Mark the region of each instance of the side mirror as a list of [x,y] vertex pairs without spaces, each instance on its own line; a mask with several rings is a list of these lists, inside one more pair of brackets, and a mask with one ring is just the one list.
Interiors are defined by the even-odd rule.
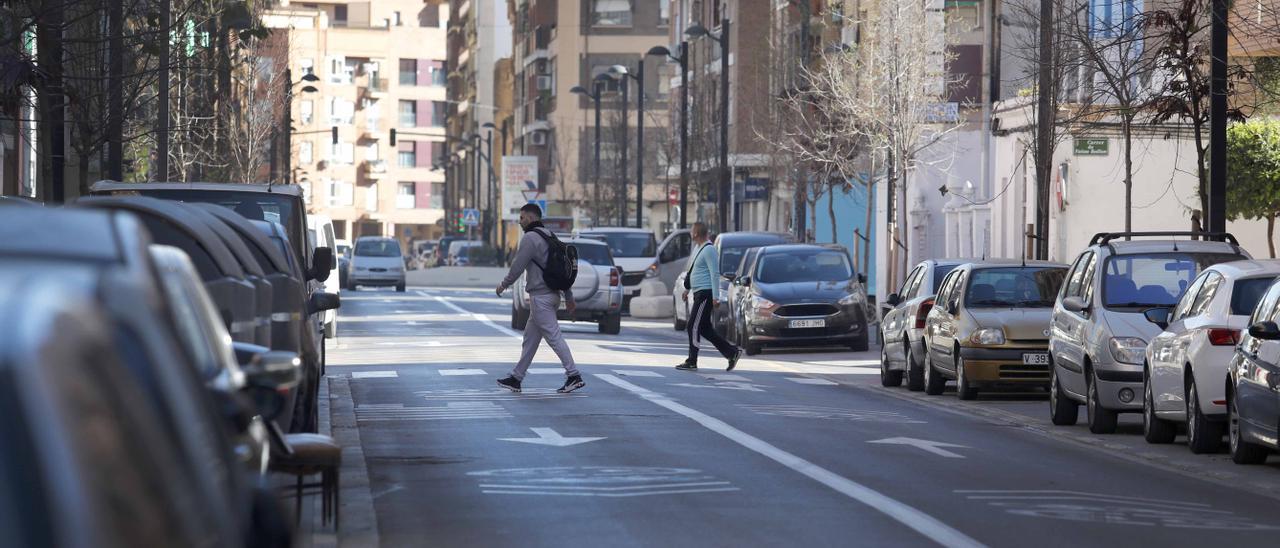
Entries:
[[895,307],[903,302],[903,301],[900,295],[895,293],[889,295],[885,302],[890,306]]
[[954,315],[959,312],[959,299],[948,302],[946,306],[946,310],[949,314]]
[[315,292],[310,297],[308,304],[308,313],[313,314],[318,312],[336,309],[340,307],[340,297],[336,294],[324,292]]
[[1087,303],[1084,302],[1083,298],[1077,296],[1065,297],[1062,302],[1063,308],[1069,311],[1079,313],[1087,311],[1089,307]]
[[857,279],[859,283],[865,285],[867,282],[867,276],[864,274],[860,273],[857,275]]
[[284,351],[266,351],[256,355],[242,368],[245,374],[247,386],[276,390],[285,390],[291,388],[298,383],[300,376],[301,360],[296,353]]
[[308,274],[310,278],[320,282],[326,281],[335,265],[335,260],[332,248],[326,247],[316,247],[313,252],[311,271]]
[[1150,322],[1163,329],[1167,328],[1168,326],[1170,315],[1170,309],[1166,307],[1158,307],[1145,310],[1144,313],[1144,317]]
[[727,274],[723,274],[723,277],[731,282],[735,280],[737,274],[733,273],[725,273]]
[[1280,328],[1275,321],[1261,321],[1250,326],[1248,331],[1251,337],[1262,340],[1280,340]]
[[746,276],[743,276],[740,281],[742,286],[749,287],[751,286],[752,282],[751,278]]

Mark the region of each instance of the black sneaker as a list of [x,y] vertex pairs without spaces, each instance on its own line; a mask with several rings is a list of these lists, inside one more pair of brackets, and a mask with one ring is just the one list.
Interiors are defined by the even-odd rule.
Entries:
[[497,380],[498,385],[511,391],[517,393],[521,393],[521,381],[512,376],[509,376],[505,378]]
[[564,385],[556,391],[559,393],[569,393],[584,387],[585,383],[582,379],[580,375],[575,375],[568,377]]
[[691,371],[698,370],[696,362],[691,362],[686,360],[686,361],[674,367],[678,370]]
[[732,357],[729,358],[728,362],[728,366],[726,371],[732,371],[736,367],[737,363],[741,357],[743,352],[742,348],[738,348],[734,353]]

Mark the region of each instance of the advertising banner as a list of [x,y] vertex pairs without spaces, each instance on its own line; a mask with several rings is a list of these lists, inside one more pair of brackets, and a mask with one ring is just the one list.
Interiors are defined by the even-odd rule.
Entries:
[[536,191],[540,188],[538,178],[538,158],[534,156],[504,156],[501,169],[502,183],[501,218],[505,220],[518,220],[518,209],[529,202],[535,202],[543,205],[545,215],[545,199]]

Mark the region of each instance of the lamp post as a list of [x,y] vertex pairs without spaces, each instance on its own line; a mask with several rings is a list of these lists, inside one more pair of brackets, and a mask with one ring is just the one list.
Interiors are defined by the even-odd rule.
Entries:
[[728,229],[728,207],[730,183],[731,178],[728,165],[729,84],[728,59],[729,53],[730,19],[724,18],[721,22],[721,30],[718,36],[699,24],[692,25],[686,29],[685,34],[691,38],[706,37],[716,41],[720,46],[721,51],[720,64],[721,86],[720,169],[720,180],[717,203],[719,231],[723,232]]
[[[620,157],[621,161],[620,172],[620,187],[618,203],[619,208],[618,219],[618,226],[626,226],[626,203],[625,192],[627,184],[628,156],[629,151],[627,130],[628,126],[629,83],[626,77],[616,78],[620,84],[622,97],[621,112],[622,110],[621,125],[622,123]],[[610,67],[608,74],[613,75],[616,67]]]
[[[636,228],[642,228],[643,205],[644,153],[644,67],[645,56],[641,56],[637,70],[633,75],[624,65],[614,65],[609,69],[609,73],[622,77],[628,77],[634,79],[637,83],[637,163],[636,171],[637,175],[636,214]],[[625,104],[624,106],[624,120],[625,118]]]
[[687,228],[688,190],[687,167],[688,113],[688,41],[682,41],[680,47],[678,56],[673,56],[668,48],[661,46],[655,46],[646,53],[647,56],[664,56],[679,63],[681,74],[680,158],[680,207],[679,228]]
[[[301,89],[301,93],[313,93],[319,90],[312,84],[319,81],[318,77],[311,73],[303,75],[298,83],[293,82],[290,70],[286,68],[284,82],[285,89],[284,112],[284,148],[282,155],[273,154],[270,163],[271,179],[275,180],[281,173],[287,180],[292,172],[291,163],[291,138],[293,133],[292,102],[294,96],[293,89],[296,85],[305,84]],[[276,170],[277,157],[283,160],[282,170]],[[276,141],[273,138],[273,146]]]
[[593,80],[593,92],[588,92],[583,86],[574,86],[570,92],[589,98],[593,101],[595,113],[594,146],[594,166],[593,170],[594,188],[593,225],[599,227],[600,220],[599,211],[601,198],[600,193],[601,125],[601,100],[602,92],[601,87],[603,80],[609,78],[602,73]]
[[493,132],[496,127],[492,122],[485,122],[481,127],[487,131],[485,138],[485,156],[487,160],[487,185],[486,210],[483,215],[485,227],[485,241],[487,246],[491,246],[493,241],[492,234],[494,225],[492,218],[495,212],[494,194],[495,190],[492,156]]

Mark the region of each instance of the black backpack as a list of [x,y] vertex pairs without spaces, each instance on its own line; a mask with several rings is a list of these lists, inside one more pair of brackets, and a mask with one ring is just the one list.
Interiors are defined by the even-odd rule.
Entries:
[[578,252],[574,246],[565,244],[552,234],[536,229],[533,231],[537,233],[547,242],[549,250],[545,266],[535,263],[543,272],[544,281],[550,289],[558,291],[570,290],[576,280],[578,272]]

